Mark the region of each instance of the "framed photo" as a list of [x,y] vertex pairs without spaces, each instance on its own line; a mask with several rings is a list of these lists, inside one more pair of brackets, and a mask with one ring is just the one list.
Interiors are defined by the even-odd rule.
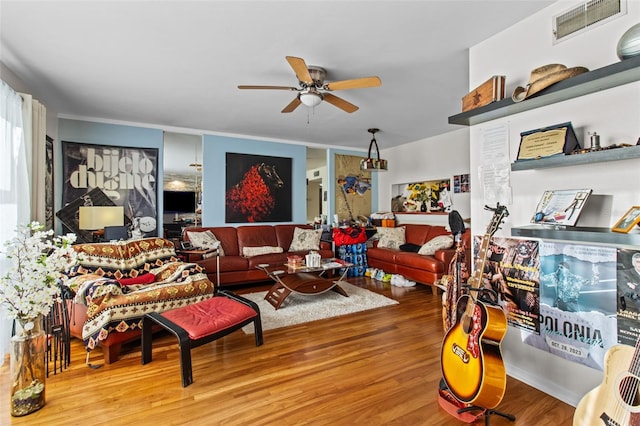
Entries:
[[640,206],[633,206],[622,216],[612,228],[612,231],[616,232],[627,233],[636,225],[640,222]]
[[194,250],[195,248],[191,242],[189,241],[183,241],[180,243],[181,245],[182,250]]

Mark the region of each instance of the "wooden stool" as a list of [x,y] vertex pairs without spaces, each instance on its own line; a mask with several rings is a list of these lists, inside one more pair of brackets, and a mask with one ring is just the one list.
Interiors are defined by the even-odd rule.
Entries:
[[194,304],[160,313],[150,313],[145,315],[143,319],[142,342],[142,365],[146,364],[152,361],[152,324],[156,323],[177,337],[179,343],[181,364],[182,386],[185,387],[193,383],[191,355],[191,349],[213,341],[254,322],[255,336],[256,347],[263,344],[262,328],[259,308],[255,303],[226,290],[220,290],[214,297]]

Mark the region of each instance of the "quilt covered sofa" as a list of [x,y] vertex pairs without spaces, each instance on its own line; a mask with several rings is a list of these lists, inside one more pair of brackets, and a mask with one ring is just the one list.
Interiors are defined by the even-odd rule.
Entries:
[[160,312],[181,307],[210,298],[214,293],[214,285],[207,277],[200,265],[182,262],[177,256],[172,242],[163,238],[153,237],[138,240],[107,243],[95,243],[75,244],[74,249],[79,253],[79,264],[66,273],[71,277],[66,284],[76,293],[70,308],[70,332],[72,336],[82,339],[88,352],[87,363],[91,351],[98,346],[102,346],[105,364],[117,361],[123,343],[140,339],[143,315],[150,312]]
[[[369,267],[381,269],[388,273],[400,274],[409,279],[424,284],[433,285],[439,279],[448,272],[451,261],[455,255],[454,238],[444,226],[439,226],[419,224],[408,224],[393,228],[379,228],[379,239],[373,241],[373,247],[369,248],[367,252]],[[470,259],[470,229],[461,236],[466,248],[465,259],[467,263],[467,270],[471,271],[469,263]],[[418,254],[417,249],[429,254]]]
[[[227,226],[217,227],[188,227],[183,230],[183,241],[190,241],[196,246],[207,248],[207,242],[202,240],[203,234],[208,234],[209,245],[213,241],[219,241],[221,248],[219,261],[220,269],[220,284],[224,286],[265,281],[269,280],[264,271],[256,267],[261,264],[287,263],[287,256],[295,255],[304,256],[311,250],[315,250],[324,258],[331,258],[335,256],[330,242],[320,241],[322,230],[315,230],[311,225],[281,224],[279,225],[244,225],[236,227]],[[210,280],[216,283],[218,260],[213,256],[195,261],[205,269]]]

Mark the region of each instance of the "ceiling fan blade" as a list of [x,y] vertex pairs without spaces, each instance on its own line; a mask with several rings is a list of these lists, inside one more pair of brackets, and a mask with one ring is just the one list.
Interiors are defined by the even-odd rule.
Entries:
[[301,103],[299,97],[295,97],[281,112],[284,113],[288,113],[294,111]]
[[382,85],[380,78],[376,76],[371,76],[373,77],[368,77],[348,80],[338,81],[332,82],[325,84],[323,88],[330,91],[339,90],[355,89],[359,88],[376,87]]
[[309,72],[308,67],[304,60],[305,59],[289,56],[287,56],[286,59],[294,71],[299,81],[309,85],[313,84],[313,80]]
[[324,100],[333,105],[343,110],[348,113],[352,113],[359,109],[358,107],[346,101],[345,100],[330,93],[324,93],[323,96]]
[[237,85],[238,89],[260,89],[281,90],[285,90],[296,91],[300,89],[292,87],[286,86],[271,86],[249,85]]

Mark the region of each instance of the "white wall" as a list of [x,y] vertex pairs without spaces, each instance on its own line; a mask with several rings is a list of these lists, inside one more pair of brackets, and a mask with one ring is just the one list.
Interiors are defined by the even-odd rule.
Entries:
[[[510,96],[516,86],[526,84],[532,69],[548,63],[562,63],[569,67],[584,66],[592,70],[617,62],[616,45],[622,34],[629,28],[640,21],[640,1],[629,0],[627,15],[555,45],[551,41],[551,17],[565,11],[579,3],[561,1],[474,47],[470,51],[470,90],[496,74],[506,75],[506,95]],[[521,132],[564,122],[571,121],[581,142],[588,141],[587,132],[598,131],[603,146],[618,143],[635,144],[640,134],[640,83],[632,83],[623,86],[470,127],[470,167],[472,176],[476,176],[481,156],[480,146],[482,131],[491,126],[505,124],[509,126],[510,160],[514,161],[518,151]],[[513,202],[508,207],[510,214],[503,228],[496,236],[511,237],[511,227],[527,225],[540,195],[547,189],[593,188],[595,194],[611,195],[613,200],[610,214],[605,214],[598,218],[599,226],[610,227],[630,206],[639,204],[637,186],[640,176],[638,159],[558,168],[511,172],[511,185],[513,189]],[[570,362],[522,343],[520,331],[510,327],[502,348],[508,374],[575,406],[587,391],[600,383],[602,372]],[[477,184],[472,187],[471,200],[472,233],[476,235],[483,235],[492,213],[484,211],[482,193]]]
[[[379,185],[378,194],[378,211],[391,211],[392,185],[446,178],[451,179],[453,187],[453,175],[469,174],[469,128],[463,127],[455,131],[381,151],[382,158],[388,160],[389,168],[387,172],[378,172]],[[452,194],[453,209],[457,210],[464,219],[470,217],[470,195],[474,190],[474,177],[470,176],[471,193]],[[407,223],[425,223],[437,225],[448,225],[448,217],[444,215],[399,215],[398,219]]]

